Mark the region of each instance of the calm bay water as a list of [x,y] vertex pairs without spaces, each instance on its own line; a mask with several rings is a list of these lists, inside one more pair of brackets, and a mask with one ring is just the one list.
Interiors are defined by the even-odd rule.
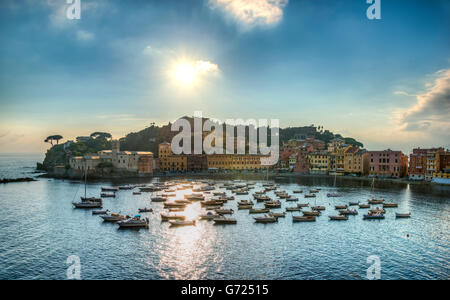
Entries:
[[[283,190],[322,188],[317,198],[317,204],[326,206],[327,210],[313,223],[292,223],[291,213],[274,224],[255,224],[248,211],[238,211],[235,203],[240,199],[248,199],[252,196],[235,196],[237,200],[228,202],[225,207],[234,208],[238,224],[230,226],[214,226],[212,222],[199,220],[196,227],[170,228],[168,223],[161,223],[159,213],[164,210],[161,203],[150,203],[150,194],[133,196],[131,191],[120,191],[117,198],[104,199],[104,208],[112,211],[133,214],[141,207],[151,207],[156,211],[149,215],[151,228],[138,230],[118,230],[117,225],[103,223],[101,218],[88,211],[73,209],[71,203],[84,193],[84,185],[78,181],[42,179],[36,182],[0,185],[0,279],[66,279],[67,257],[75,254],[81,258],[81,275],[83,279],[364,279],[369,265],[365,260],[371,255],[378,255],[381,260],[381,279],[450,279],[450,187],[377,183],[376,195],[400,204],[398,208],[387,209],[386,220],[362,221],[362,208],[358,216],[350,216],[346,222],[330,222],[327,216],[336,214],[334,205],[367,200],[371,194],[370,183],[338,178],[337,187],[333,188],[333,179],[301,177],[277,180]],[[88,195],[99,195],[101,186],[114,185],[118,182],[93,182],[88,185]],[[187,217],[195,217],[202,211],[198,202],[185,209]],[[412,219],[395,219],[395,211],[412,213]],[[327,199],[326,192],[337,192],[344,194],[342,198]],[[299,194],[300,201],[314,203],[314,199],[305,199]],[[257,182],[256,188],[251,191],[262,190],[261,182]],[[295,204],[283,202],[283,208]],[[0,165],[6,161],[0,158]]]

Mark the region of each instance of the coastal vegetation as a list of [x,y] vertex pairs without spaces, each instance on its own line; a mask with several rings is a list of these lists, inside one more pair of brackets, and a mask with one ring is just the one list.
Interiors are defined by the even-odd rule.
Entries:
[[[82,156],[100,151],[100,150],[111,149],[111,134],[106,132],[93,132],[88,139],[70,143],[60,144],[59,143],[63,136],[57,135],[48,137],[45,141],[51,143],[52,147],[47,152],[43,163],[38,165],[38,169],[43,170],[50,170],[56,166],[68,166],[70,157],[75,156]],[[120,148],[129,151],[149,151],[154,153],[156,158],[158,151],[158,144],[165,142],[170,142],[178,132],[171,131],[172,124],[169,122],[169,124],[158,126],[154,123],[140,131],[130,133],[120,139]],[[363,147],[362,143],[350,137],[345,138],[328,130],[324,130],[322,126],[318,126],[310,125],[311,126],[279,128],[280,138],[280,145],[292,139],[302,139],[308,137],[313,137],[328,143],[334,138],[343,138],[347,144]],[[182,118],[187,120],[193,125],[194,119],[186,116]],[[268,139],[270,142],[270,133],[268,130]],[[102,166],[102,168],[107,168],[110,166]],[[203,123],[208,119],[204,118]],[[56,145],[52,144],[56,140]]]

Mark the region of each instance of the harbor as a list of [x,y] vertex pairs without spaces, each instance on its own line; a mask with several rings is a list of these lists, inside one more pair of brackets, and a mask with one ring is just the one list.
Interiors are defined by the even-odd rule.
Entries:
[[[273,180],[189,178],[156,178],[131,182],[86,181],[86,187],[83,181],[41,179],[36,182],[0,186],[3,209],[0,224],[4,230],[1,239],[0,259],[2,263],[1,278],[30,279],[63,279],[66,271],[65,259],[71,255],[80,256],[84,279],[363,279],[367,268],[366,258],[371,255],[378,255],[383,263],[382,275],[384,279],[447,279],[449,272],[450,242],[448,236],[449,213],[448,188],[439,186],[399,185],[376,182],[374,189],[371,184],[349,179],[339,179],[336,184],[333,179],[306,177],[277,179]],[[115,197],[101,198],[101,208],[75,208],[74,203],[100,198],[101,193],[112,193]],[[371,210],[383,219],[365,219]],[[136,227],[126,225],[133,220],[141,220]],[[385,201],[369,205],[369,200],[381,200]],[[309,216],[307,212],[318,212],[316,216]]]

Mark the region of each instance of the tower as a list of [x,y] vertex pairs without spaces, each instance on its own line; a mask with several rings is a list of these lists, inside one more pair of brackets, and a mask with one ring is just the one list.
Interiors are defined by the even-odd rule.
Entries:
[[112,143],[112,153],[113,155],[117,155],[120,151],[120,144],[119,140],[113,140]]

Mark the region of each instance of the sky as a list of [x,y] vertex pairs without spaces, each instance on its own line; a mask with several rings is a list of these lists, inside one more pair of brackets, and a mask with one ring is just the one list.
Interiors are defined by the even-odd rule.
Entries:
[[67,19],[67,0],[1,0],[0,8],[0,152],[44,152],[50,145],[43,142],[48,135],[61,134],[65,140],[99,131],[110,132],[116,139],[153,124],[163,125],[180,117],[202,110],[203,116],[221,119],[279,119],[280,127],[315,125],[360,140],[368,150],[398,149],[410,154],[412,147],[450,146],[450,1],[441,0],[381,0],[381,20],[368,20],[366,11],[370,5],[364,0],[153,0],[81,0],[81,19]]

